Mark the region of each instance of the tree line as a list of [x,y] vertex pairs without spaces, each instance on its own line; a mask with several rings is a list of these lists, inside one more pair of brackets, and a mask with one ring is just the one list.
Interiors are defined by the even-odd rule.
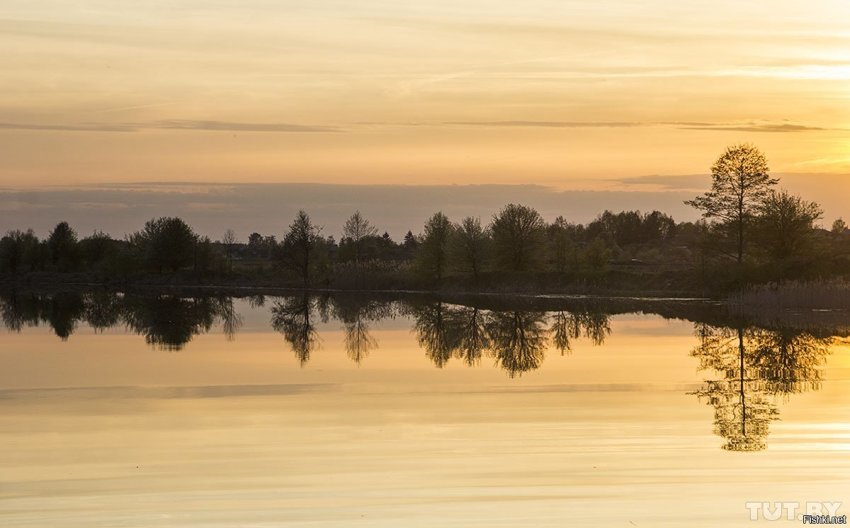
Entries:
[[587,224],[571,223],[563,215],[548,223],[534,207],[509,203],[487,220],[473,215],[453,220],[442,212],[433,213],[415,235],[412,229],[397,242],[357,211],[344,223],[340,240],[335,240],[302,209],[280,234],[251,233],[246,241],[239,241],[231,229],[216,241],[198,234],[182,219],[173,217],[151,218],[140,230],[118,240],[98,231],[82,239],[67,222],[60,222],[43,241],[30,231],[9,231],[0,241],[0,272],[14,277],[33,272],[77,272],[112,279],[172,275],[206,281],[221,277],[309,287],[517,289],[553,289],[708,290],[721,291],[756,283],[845,276],[850,264],[850,240],[846,224],[839,218],[829,231],[816,225],[823,215],[819,205],[777,188],[779,180],[770,176],[765,156],[753,145],[730,146],[711,167],[712,185],[706,193],[687,202],[702,213],[701,221],[679,222],[659,211],[606,211]]

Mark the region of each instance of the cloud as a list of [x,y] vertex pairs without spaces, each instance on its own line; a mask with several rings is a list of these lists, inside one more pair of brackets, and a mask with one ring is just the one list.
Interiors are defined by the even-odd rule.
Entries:
[[714,125],[701,123],[679,127],[685,130],[725,131],[768,133],[790,133],[812,131],[818,131],[835,130],[826,128],[794,124],[772,124],[750,125]]
[[742,124],[730,123],[690,122],[641,122],[619,121],[543,121],[521,120],[507,120],[503,121],[465,121],[445,122],[444,125],[453,126],[508,127],[576,128],[627,128],[650,127],[673,127],[684,130],[729,131],[783,133],[835,130],[830,128],[788,123],[746,123]]
[[137,129],[131,125],[121,124],[112,125],[106,124],[80,124],[76,125],[64,124],[38,124],[12,123],[0,122],[0,130],[22,130],[45,131],[61,131],[84,132],[132,132]]
[[[841,129],[785,122],[775,123],[765,122],[727,123],[688,121],[672,122],[607,121],[519,120],[417,122],[355,122],[351,126],[408,127],[467,127],[571,129],[596,128],[674,127],[681,130],[768,133],[792,133],[837,130]],[[119,123],[115,124],[99,123],[65,124],[15,123],[0,122],[0,130],[20,130],[74,132],[132,132],[144,129],[203,131],[282,133],[332,133],[347,132],[342,127],[288,123],[257,123],[201,120],[170,119],[144,123]]]
[[248,123],[205,120],[164,120],[145,125],[138,125],[142,128],[172,129],[181,130],[237,131],[244,132],[340,132],[340,128],[325,126],[305,125],[286,123]]
[[673,176],[661,175],[651,175],[635,177],[611,179],[610,182],[618,184],[621,188],[631,190],[638,190],[677,191],[700,192],[705,190],[710,184],[710,177],[706,174],[696,174],[692,175],[677,175]]
[[107,124],[102,123],[58,124],[16,123],[0,122],[0,130],[23,130],[73,132],[133,132],[144,129],[189,130],[241,132],[314,133],[324,133],[343,132],[339,128],[327,126],[294,124],[290,123],[250,123],[204,120],[162,120],[148,123],[129,123]]
[[508,120],[506,121],[467,121],[447,122],[443,124],[454,126],[472,126],[495,127],[533,127],[556,128],[626,128],[648,126],[652,123],[604,121],[596,122],[566,121],[539,121],[517,120]]

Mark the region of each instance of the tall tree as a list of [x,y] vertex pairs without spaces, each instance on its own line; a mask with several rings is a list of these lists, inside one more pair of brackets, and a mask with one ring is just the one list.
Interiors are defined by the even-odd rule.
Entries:
[[467,217],[454,227],[454,234],[451,245],[453,259],[461,270],[473,273],[473,277],[477,280],[482,269],[489,240],[489,230],[482,227],[480,219],[476,217]]
[[539,213],[534,209],[523,205],[509,204],[494,216],[491,228],[496,256],[502,268],[512,271],[526,271],[533,268],[539,258],[544,237],[545,223]]
[[76,262],[77,258],[77,235],[67,222],[63,221],[56,225],[47,240],[47,244],[50,256],[51,263],[61,271],[66,271],[72,268]]
[[551,269],[563,274],[567,270],[569,263],[576,264],[575,260],[577,256],[576,247],[573,239],[574,227],[567,222],[563,216],[559,216],[553,223],[546,228],[547,250],[546,252]]
[[759,242],[767,251],[769,255],[780,267],[780,273],[789,259],[803,255],[810,245],[814,234],[814,222],[822,217],[822,211],[818,204],[804,200],[783,190],[779,192],[773,191],[764,200],[759,209],[758,226]]
[[192,264],[195,257],[195,246],[197,242],[197,237],[190,227],[181,219],[176,217],[163,217],[147,221],[142,230],[130,236],[130,242],[141,250],[143,257],[150,268],[161,271],[165,269],[175,272],[185,266]]
[[228,265],[228,271],[232,271],[232,264],[234,245],[236,244],[237,240],[235,233],[232,229],[227,229],[224,234],[221,241],[225,248]]
[[353,249],[355,262],[359,263],[364,251],[364,246],[367,239],[377,236],[378,230],[366,219],[361,214],[358,209],[345,223],[343,230],[343,240],[340,242],[351,244]]
[[7,233],[0,241],[0,271],[7,271],[14,274],[20,271],[31,271],[37,268],[41,261],[40,243],[38,239],[31,229],[26,231],[15,230]]
[[736,260],[739,265],[743,262],[745,254],[745,242],[748,225],[760,206],[769,195],[772,186],[776,185],[779,180],[770,177],[766,158],[755,146],[746,144],[728,147],[711,168],[712,186],[709,191],[685,203],[702,211],[703,217],[717,220],[729,226],[733,231],[736,244]]
[[315,251],[317,244],[320,230],[311,220],[308,214],[300,209],[283,240],[283,257],[285,266],[297,272],[301,277],[305,286],[309,285],[311,269],[315,264]]
[[449,245],[452,233],[452,226],[448,218],[442,212],[438,212],[428,219],[425,225],[418,251],[419,265],[423,272],[430,277],[439,281],[443,278],[447,268]]

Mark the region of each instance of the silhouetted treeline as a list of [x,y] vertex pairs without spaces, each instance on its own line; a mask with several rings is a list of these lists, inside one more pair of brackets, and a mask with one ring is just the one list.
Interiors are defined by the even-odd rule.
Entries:
[[730,147],[712,168],[712,189],[689,202],[705,216],[698,222],[678,222],[660,211],[606,211],[587,224],[570,223],[563,215],[548,223],[534,208],[511,203],[489,218],[468,217],[453,220],[439,211],[426,220],[423,226],[397,242],[357,211],[341,227],[340,240],[327,233],[332,229],[316,224],[307,212],[300,210],[289,226],[278,233],[251,233],[245,241],[238,241],[231,229],[218,242],[199,235],[179,217],[150,219],[138,232],[117,240],[100,232],[82,238],[63,221],[42,241],[30,231],[10,231],[0,241],[0,272],[14,279],[35,272],[84,273],[89,280],[230,281],[243,284],[360,289],[438,289],[463,291],[676,292],[714,293],[764,283],[846,277],[850,268],[850,231],[841,219],[829,231],[815,225],[822,215],[818,205],[774,188],[779,181],[768,176],[765,157],[749,144]]
[[418,236],[410,232],[398,243],[388,235],[366,230],[356,238],[324,236],[306,213],[300,215],[279,242],[276,236],[251,233],[246,243],[236,241],[225,244],[198,235],[179,218],[151,219],[140,231],[120,240],[98,232],[82,238],[63,221],[42,241],[31,232],[11,231],[0,240],[0,273],[19,278],[35,272],[83,273],[91,280],[132,280],[141,276],[153,280],[175,277],[190,281],[239,280],[261,284],[372,289],[437,288],[465,290],[595,291],[600,289],[628,291],[722,291],[743,281],[750,284],[781,280],[844,277],[850,266],[850,237],[845,229],[829,231],[810,226],[794,234],[792,243],[769,242],[786,236],[759,225],[760,239],[752,242],[750,258],[738,268],[725,251],[724,227],[703,222],[677,222],[660,212],[605,212],[589,224],[573,224],[560,217],[548,224],[532,207],[509,204],[487,224],[472,216],[455,223],[440,212],[429,218]]

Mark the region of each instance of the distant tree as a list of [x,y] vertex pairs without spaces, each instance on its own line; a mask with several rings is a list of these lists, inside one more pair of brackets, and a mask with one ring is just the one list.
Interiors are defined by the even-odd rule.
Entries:
[[511,271],[526,271],[533,268],[538,259],[541,252],[544,235],[545,224],[539,213],[532,208],[523,205],[509,204],[494,216],[491,228],[494,243],[495,255],[501,267]]
[[50,256],[51,263],[60,271],[67,271],[73,268],[77,259],[77,233],[70,227],[68,223],[63,221],[58,224],[50,234],[47,240],[47,244]]
[[675,220],[670,216],[655,210],[643,217],[642,223],[643,241],[655,241],[664,242],[672,238],[676,233],[677,226]]
[[305,286],[309,286],[311,275],[311,269],[316,266],[315,257],[315,250],[318,242],[320,230],[311,220],[308,214],[300,209],[284,238],[282,251],[283,255],[284,266],[294,271],[300,275]]
[[217,266],[220,270],[221,263],[219,259],[221,255],[214,246],[212,240],[208,237],[196,237],[196,243],[194,244],[193,263],[193,268],[196,273],[205,273]]
[[114,248],[117,242],[108,235],[100,231],[96,231],[91,235],[78,241],[79,254],[83,261],[90,266],[104,261]]
[[817,203],[806,201],[783,190],[778,192],[774,191],[768,194],[759,207],[758,225],[759,241],[773,259],[781,262],[804,253],[811,241],[814,230],[814,222],[822,217],[822,211]]
[[378,230],[367,220],[362,215],[358,209],[345,223],[343,230],[343,242],[350,244],[352,248],[355,262],[359,263],[364,251],[364,246],[367,239],[373,237],[377,236]]
[[644,214],[639,211],[626,211],[615,213],[607,210],[587,225],[588,234],[591,238],[602,237],[608,241],[616,244],[621,247],[633,244],[642,244],[665,241],[672,237],[675,232],[676,224],[672,218],[658,211]]
[[833,234],[840,235],[844,234],[847,231],[848,227],[846,223],[842,218],[838,218],[832,223],[831,231]]
[[575,264],[576,251],[575,242],[573,239],[575,228],[565,220],[563,216],[559,216],[553,223],[546,228],[547,249],[547,253],[549,264],[552,270],[561,273],[566,272],[570,263]]
[[442,212],[438,212],[428,219],[424,227],[424,231],[419,244],[418,257],[420,269],[428,276],[439,281],[444,277],[447,268],[449,245],[452,233],[452,226],[448,218]]
[[280,248],[280,245],[274,235],[270,235],[263,238],[262,245],[264,252],[263,256],[266,258],[272,258],[277,255]]
[[718,220],[732,229],[736,247],[736,259],[739,265],[744,261],[746,234],[751,220],[770,193],[771,188],[778,183],[778,179],[771,178],[765,156],[754,145],[742,144],[729,147],[711,168],[712,186],[710,191],[684,203],[702,211],[703,217]]
[[405,234],[402,245],[406,257],[411,258],[415,255],[418,245],[416,238],[410,230]]
[[474,217],[465,217],[458,225],[454,226],[454,235],[451,240],[452,257],[460,270],[471,272],[477,281],[485,259],[489,238],[489,231],[481,226],[480,218]]
[[236,233],[231,229],[227,229],[224,234],[221,241],[225,249],[227,261],[228,261],[228,271],[232,271],[232,265],[234,246],[237,242]]
[[13,273],[32,271],[40,267],[43,262],[42,255],[41,245],[32,230],[23,231],[15,230],[7,233],[0,241],[0,271],[5,271]]
[[611,259],[612,253],[610,249],[602,238],[597,237],[590,241],[585,247],[583,251],[583,261],[586,268],[593,274],[597,275],[603,273],[607,268],[609,260]]
[[194,264],[195,259],[195,248],[197,237],[192,230],[182,219],[175,217],[163,217],[147,221],[142,230],[130,236],[130,242],[141,250],[144,259],[148,266],[161,272],[164,268],[176,273],[180,268]]

